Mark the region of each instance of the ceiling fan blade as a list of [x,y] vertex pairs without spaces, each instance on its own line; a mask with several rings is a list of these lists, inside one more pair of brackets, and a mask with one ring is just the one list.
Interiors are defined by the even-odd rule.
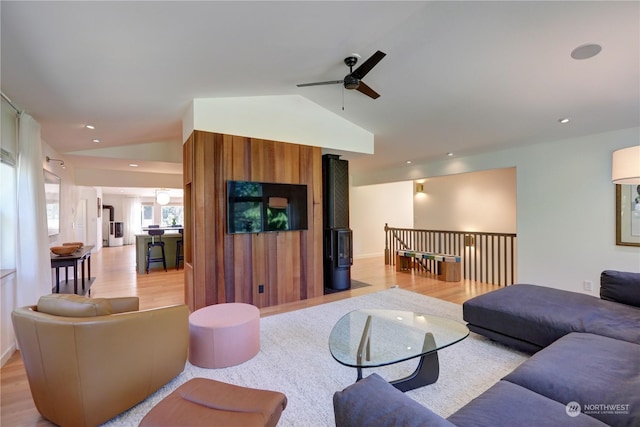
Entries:
[[375,91],[363,82],[361,80],[357,89],[360,92],[372,98],[373,99],[377,99],[380,95]]
[[356,69],[351,75],[358,79],[362,79],[378,62],[386,56],[386,54],[380,51],[377,51]]
[[316,82],[312,83],[298,84],[297,87],[303,87],[312,86],[323,85],[336,84],[340,84],[344,83],[344,80],[331,80],[333,81]]

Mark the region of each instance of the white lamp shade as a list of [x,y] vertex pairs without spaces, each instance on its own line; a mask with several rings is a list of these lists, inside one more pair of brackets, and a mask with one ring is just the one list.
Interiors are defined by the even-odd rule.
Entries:
[[616,184],[640,184],[640,145],[617,150],[613,153],[612,170],[612,181]]
[[170,196],[168,191],[157,191],[156,195],[156,199],[157,203],[161,205],[165,205],[169,203],[170,199]]

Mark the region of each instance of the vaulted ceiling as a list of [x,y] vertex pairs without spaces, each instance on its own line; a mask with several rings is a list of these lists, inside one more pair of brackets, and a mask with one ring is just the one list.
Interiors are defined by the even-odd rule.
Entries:
[[[44,141],[85,169],[127,169],[132,161],[144,172],[180,173],[179,159],[146,156],[143,144],[181,145],[181,119],[192,98],[204,98],[299,94],[375,134],[375,155],[349,155],[351,173],[364,174],[385,168],[402,167],[407,160],[417,163],[444,158],[450,151],[457,156],[640,125],[640,3],[607,1],[415,2],[221,2],[142,1],[138,2],[15,2],[1,1],[1,91],[40,122]],[[353,52],[366,59],[378,49],[388,54],[363,80],[382,95],[376,100],[337,85],[298,88],[295,84],[344,78],[348,70],[342,60]],[[602,51],[592,59],[573,59],[570,52],[585,44],[600,44]],[[568,116],[571,122],[561,125],[557,120]],[[94,130],[84,128],[85,123],[96,126]]]

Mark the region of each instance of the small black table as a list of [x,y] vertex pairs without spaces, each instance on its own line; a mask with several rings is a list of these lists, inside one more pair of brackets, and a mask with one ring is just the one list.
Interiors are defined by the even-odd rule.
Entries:
[[90,262],[91,252],[94,247],[92,244],[81,248],[69,255],[62,256],[51,253],[51,267],[56,269],[56,278],[55,293],[60,293],[60,280],[59,267],[65,267],[65,274],[66,282],[68,282],[68,276],[66,273],[68,267],[73,267],[74,287],[74,293],[78,295],[78,284],[77,269],[79,261],[82,264],[81,269],[81,280],[83,295],[85,292],[85,273],[84,269],[85,259],[87,263],[88,284],[92,283]]

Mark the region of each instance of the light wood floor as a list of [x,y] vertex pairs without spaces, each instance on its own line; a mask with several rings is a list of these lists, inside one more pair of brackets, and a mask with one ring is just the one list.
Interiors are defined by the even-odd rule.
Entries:
[[[140,297],[140,309],[148,309],[184,302],[184,277],[183,270],[153,271],[148,275],[138,275],[135,263],[135,246],[126,246],[122,247],[107,247],[92,255],[91,260],[92,273],[96,278],[91,290],[91,297],[136,296]],[[355,259],[351,272],[352,279],[371,284],[369,286],[302,301],[261,309],[262,316],[272,315],[386,289],[393,285],[429,296],[460,304],[470,298],[498,288],[498,286],[465,280],[458,282],[445,282],[437,280],[431,273],[396,273],[394,267],[385,265],[382,257],[377,258]],[[0,372],[1,393],[0,398],[0,425],[4,427],[15,426],[54,426],[39,415],[32,399],[22,361],[19,352],[15,352]]]

